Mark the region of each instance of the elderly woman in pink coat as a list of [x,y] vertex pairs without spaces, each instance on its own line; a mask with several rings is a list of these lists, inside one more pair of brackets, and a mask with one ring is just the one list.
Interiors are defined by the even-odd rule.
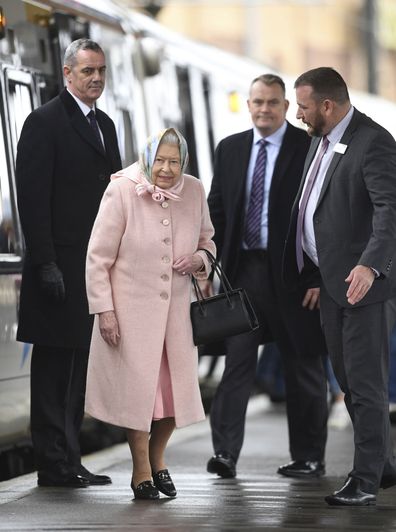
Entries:
[[88,248],[86,276],[90,312],[96,316],[90,350],[86,398],[86,411],[95,418],[126,428],[133,464],[131,487],[137,499],[159,499],[159,491],[171,497],[176,496],[176,490],[164,460],[165,447],[174,429],[203,420],[204,414],[199,388],[197,351],[193,343],[190,317],[191,275],[199,279],[206,279],[210,272],[210,265],[203,248],[215,253],[213,234],[204,188],[198,179],[184,173],[188,158],[186,141],[177,130],[170,128],[149,139],[139,162],[115,174],[104,195],[92,232]]

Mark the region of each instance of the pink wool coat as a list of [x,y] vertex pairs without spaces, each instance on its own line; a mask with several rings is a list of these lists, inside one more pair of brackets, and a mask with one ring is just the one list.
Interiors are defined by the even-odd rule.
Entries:
[[[180,427],[205,419],[199,388],[197,348],[193,345],[190,317],[191,280],[189,275],[183,276],[172,269],[172,263],[182,255],[194,253],[198,248],[205,248],[214,253],[216,248],[212,240],[214,231],[210,218],[204,190],[200,180],[185,174],[181,201],[167,200],[162,204],[153,200],[151,194],[137,195],[134,182],[126,177],[120,177],[110,183],[105,193],[92,231],[87,254],[86,282],[90,313],[95,314],[114,309],[119,324],[120,338],[118,347],[110,347],[101,337],[96,314],[90,349],[86,396],[86,412],[96,418],[115,425],[149,432],[152,419],[163,347],[166,345],[172,389],[176,426]],[[199,252],[204,261],[205,271],[194,276],[207,279],[210,269],[206,253]],[[123,173],[138,171],[136,162]]]

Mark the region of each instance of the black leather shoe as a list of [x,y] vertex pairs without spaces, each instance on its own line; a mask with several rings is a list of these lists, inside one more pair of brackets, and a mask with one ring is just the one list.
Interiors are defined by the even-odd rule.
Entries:
[[234,478],[236,475],[236,462],[228,452],[224,451],[220,451],[215,453],[207,463],[207,471],[210,473],[215,473],[223,478]]
[[110,484],[113,482],[112,481],[110,477],[106,475],[97,475],[90,472],[82,465],[78,468],[78,474],[83,477],[87,479],[89,484],[92,485],[103,485]]
[[140,483],[135,487],[132,480],[131,483],[131,487],[133,491],[136,500],[137,499],[152,500],[159,499],[160,495],[158,489],[156,488],[151,480],[147,480]]
[[62,475],[64,474],[58,474],[42,472],[38,472],[38,486],[43,487],[55,487],[78,488],[84,488],[89,486],[89,481],[85,478],[80,475],[74,474],[73,473]]
[[172,497],[176,497],[177,493],[176,489],[174,485],[171,477],[167,469],[164,469],[157,472],[158,473],[153,473],[153,482],[157,489],[167,496]]
[[304,461],[296,460],[284,465],[279,467],[277,473],[289,477],[304,478],[319,477],[325,475],[325,466],[323,462],[317,461]]
[[360,488],[360,483],[359,479],[353,477],[349,477],[344,485],[340,490],[336,491],[331,495],[325,497],[325,501],[330,505],[347,506],[364,506],[376,504],[376,495],[364,492]]
[[392,487],[396,485],[396,475],[384,475],[381,480],[380,484],[380,488],[385,489],[387,489]]

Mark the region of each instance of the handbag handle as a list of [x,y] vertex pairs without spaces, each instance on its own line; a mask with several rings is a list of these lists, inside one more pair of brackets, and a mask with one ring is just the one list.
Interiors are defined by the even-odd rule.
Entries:
[[[204,248],[200,248],[196,251],[204,251],[207,255],[211,264],[212,268],[218,276],[223,287],[225,296],[227,297],[228,305],[232,308],[234,305],[231,300],[229,294],[232,290],[232,287],[223,269],[214,256],[211,252]],[[192,281],[197,301],[199,305],[201,314],[204,314],[204,310],[201,304],[201,300],[205,299],[203,295],[199,285],[196,279],[192,275]]]

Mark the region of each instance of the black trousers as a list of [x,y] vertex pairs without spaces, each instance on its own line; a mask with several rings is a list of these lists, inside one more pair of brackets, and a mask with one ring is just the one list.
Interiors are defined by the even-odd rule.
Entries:
[[[279,303],[268,290],[269,271],[265,252],[241,252],[240,264],[234,286],[245,288],[259,319],[260,330],[228,338],[228,353],[225,359],[225,368],[211,407],[210,418],[214,451],[228,451],[237,462],[243,443],[246,411],[256,374],[258,348],[262,340],[261,328],[270,329],[281,351],[285,375],[286,401],[289,435],[289,446],[292,460],[323,461],[327,436],[327,382],[321,354],[306,356],[299,347],[290,333]],[[296,310],[301,308],[301,301],[295,301]]]
[[83,418],[88,357],[89,350],[53,347],[34,345],[32,353],[31,368],[31,432],[37,467],[39,471],[66,473],[70,471],[76,471],[81,463],[81,458],[79,442],[79,434]]
[[321,290],[321,308],[322,320],[330,356],[336,377],[345,395],[345,402],[353,424],[354,434],[354,453],[353,468],[348,475],[360,479],[363,491],[370,493],[377,493],[382,476],[396,476],[396,466],[392,446],[390,430],[388,389],[389,371],[389,348],[390,334],[394,323],[396,303],[394,299],[364,306],[343,308],[336,303],[322,285]]

